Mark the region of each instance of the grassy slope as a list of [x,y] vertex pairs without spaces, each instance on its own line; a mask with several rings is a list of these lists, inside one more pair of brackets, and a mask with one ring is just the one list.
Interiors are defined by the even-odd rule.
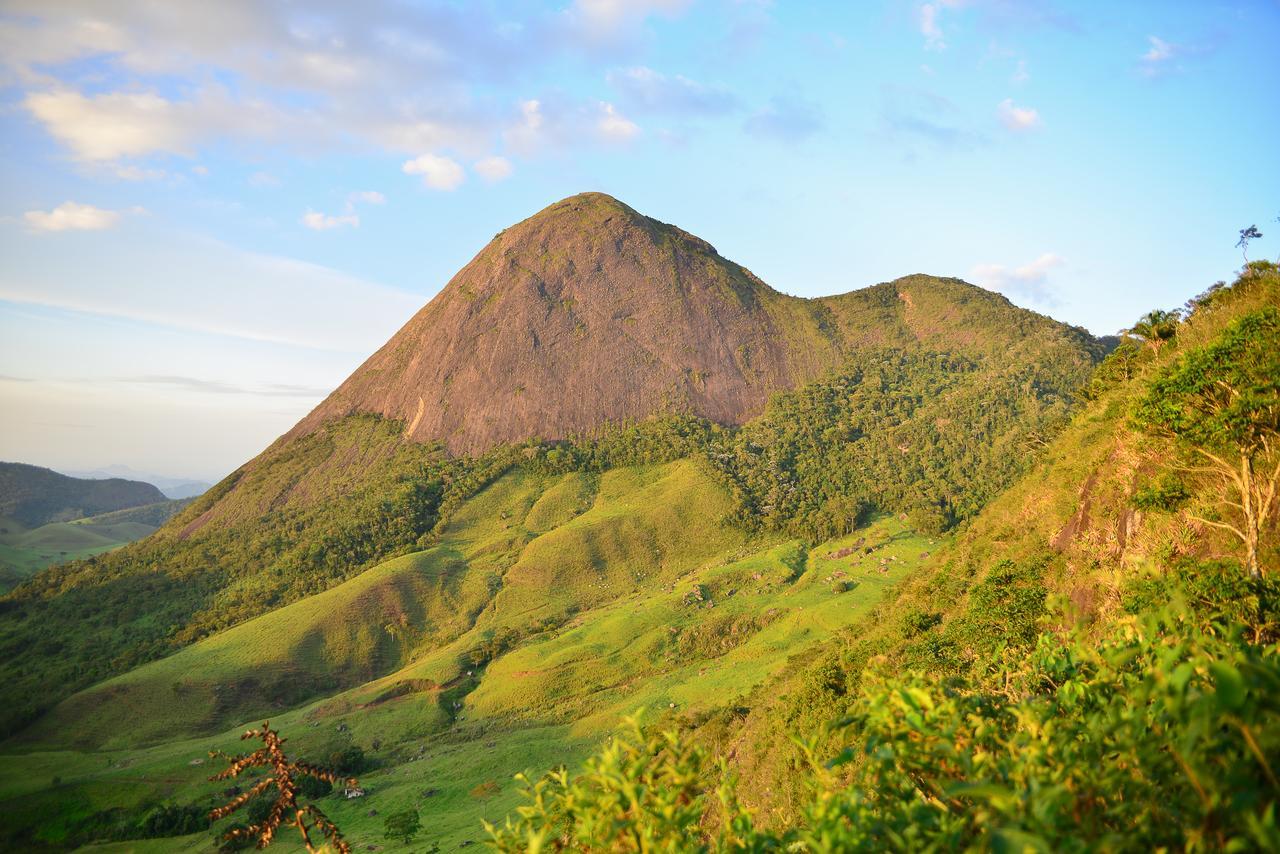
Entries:
[[151,505],[110,512],[68,522],[54,522],[29,529],[13,518],[0,518],[0,595],[43,568],[51,565],[101,554],[150,535],[186,502],[167,501]]
[[[325,593],[247,623],[75,696],[8,749],[0,776],[0,807],[12,816],[57,812],[49,832],[55,840],[66,817],[54,805],[80,802],[87,811],[132,800],[201,801],[219,788],[203,782],[208,766],[188,764],[211,747],[233,748],[235,725],[268,714],[303,754],[339,739],[338,726],[385,764],[362,778],[372,794],[362,801],[325,800],[324,807],[355,839],[381,842],[381,818],[367,814],[416,805],[445,850],[480,836],[479,818],[499,819],[513,804],[512,773],[576,761],[627,713],[640,706],[689,713],[714,710],[788,671],[791,657],[866,614],[888,588],[937,546],[886,517],[858,533],[812,550],[778,537],[752,541],[716,521],[729,500],[696,463],[681,462],[588,475],[541,476],[518,470],[505,476],[460,509],[438,546],[390,561]],[[320,697],[290,711],[276,706],[273,695],[331,674],[354,686],[347,691],[315,688]],[[516,639],[486,667],[472,665],[467,654],[506,631]],[[874,553],[827,557],[861,537]],[[180,840],[110,850],[182,850]],[[233,703],[218,686],[241,686]],[[472,792],[490,782],[497,793]],[[206,836],[189,840],[200,851]]]
[[[974,606],[973,596],[1006,560],[1026,570],[1027,583],[1044,594],[1045,609],[1037,624],[1045,628],[1086,626],[1100,632],[1121,608],[1122,587],[1136,578],[1164,574],[1180,556],[1211,557],[1234,554],[1234,544],[1204,526],[1190,525],[1181,514],[1143,513],[1133,507],[1131,496],[1169,463],[1151,439],[1135,432],[1128,424],[1133,407],[1157,372],[1187,350],[1206,345],[1233,320],[1258,308],[1280,304],[1280,276],[1273,272],[1238,286],[1210,309],[1202,310],[1181,326],[1177,340],[1156,354],[1144,351],[1128,379],[1118,379],[1082,407],[1063,431],[1041,453],[1034,467],[961,528],[946,546],[900,584],[865,619],[853,625],[777,680],[770,681],[746,700],[752,712],[728,740],[741,781],[744,802],[783,823],[792,819],[795,792],[786,791],[789,772],[797,758],[791,734],[820,732],[823,725],[842,716],[868,659],[881,655],[901,668],[915,668],[940,678],[976,653],[999,642],[1002,626],[992,625],[990,642],[972,640],[972,629],[991,605]],[[922,632],[913,631],[909,616],[936,615],[939,622]]]

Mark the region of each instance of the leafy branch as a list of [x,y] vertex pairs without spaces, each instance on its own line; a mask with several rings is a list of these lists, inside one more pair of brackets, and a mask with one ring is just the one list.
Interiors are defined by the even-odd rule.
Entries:
[[255,797],[266,792],[274,786],[278,793],[266,819],[247,827],[233,828],[223,836],[227,841],[256,837],[258,849],[268,848],[282,824],[297,827],[308,852],[317,852],[311,841],[311,831],[318,830],[340,854],[350,854],[351,849],[335,824],[317,807],[311,804],[299,805],[297,801],[299,790],[298,777],[309,776],[331,784],[346,782],[350,787],[357,784],[355,778],[345,779],[333,771],[303,762],[290,761],[283,751],[285,740],[265,722],[261,728],[247,731],[241,735],[241,740],[260,739],[264,746],[250,753],[234,756],[218,751],[209,753],[211,757],[227,759],[228,767],[209,779],[217,781],[235,778],[253,768],[269,768],[269,774],[226,804],[211,811],[210,819],[216,821],[237,811]]

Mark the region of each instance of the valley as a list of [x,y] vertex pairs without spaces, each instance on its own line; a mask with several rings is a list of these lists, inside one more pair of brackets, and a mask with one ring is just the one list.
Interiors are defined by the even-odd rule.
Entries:
[[[206,781],[205,751],[235,748],[239,723],[263,717],[290,734],[297,750],[323,755],[337,744],[360,744],[374,768],[359,775],[366,797],[325,808],[342,826],[375,835],[381,821],[367,814],[414,806],[439,816],[432,830],[446,851],[480,839],[479,819],[499,820],[516,802],[512,775],[582,758],[628,714],[645,707],[656,720],[720,715],[758,687],[778,679],[825,641],[854,624],[945,541],[913,532],[898,518],[882,517],[855,532],[810,548],[786,536],[746,536],[720,524],[678,525],[675,520],[728,507],[727,497],[696,461],[685,460],[663,465],[615,469],[596,477],[510,472],[463,505],[433,548],[392,559],[330,590],[258,618],[67,699],[8,745],[0,795],[10,809],[34,816],[68,799],[85,804],[80,813],[63,815],[42,841],[55,845],[89,816],[116,807],[122,785],[133,792],[130,803],[203,801],[219,789]],[[59,786],[43,790],[29,782],[58,768]],[[206,835],[164,849],[204,850]],[[554,579],[539,577],[549,565],[557,567]],[[530,598],[530,588],[555,595]]]

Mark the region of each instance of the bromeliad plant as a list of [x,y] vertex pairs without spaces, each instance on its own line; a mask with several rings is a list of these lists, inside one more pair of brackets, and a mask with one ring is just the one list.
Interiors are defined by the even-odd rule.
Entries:
[[350,854],[351,849],[337,827],[319,808],[312,804],[299,805],[297,800],[300,788],[299,778],[309,776],[330,784],[343,782],[352,787],[357,785],[355,778],[345,779],[333,771],[303,762],[289,760],[283,750],[284,739],[265,722],[261,728],[247,731],[241,735],[241,740],[260,739],[264,746],[253,752],[233,757],[219,751],[210,753],[210,757],[221,757],[228,761],[228,767],[209,779],[217,781],[238,777],[247,770],[258,767],[268,769],[269,773],[249,789],[210,813],[210,819],[216,821],[237,811],[255,797],[275,788],[276,798],[266,818],[250,826],[233,828],[223,836],[228,841],[257,838],[256,846],[261,849],[270,845],[282,824],[297,827],[307,851],[313,853],[319,850],[312,845],[311,831],[317,830],[329,840],[329,845],[340,854]]

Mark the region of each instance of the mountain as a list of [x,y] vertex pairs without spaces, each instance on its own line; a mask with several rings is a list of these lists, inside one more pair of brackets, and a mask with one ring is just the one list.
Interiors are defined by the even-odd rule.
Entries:
[[18,463],[0,463],[0,517],[8,517],[29,528],[52,522],[62,522],[113,511],[166,501],[166,496],[151,484],[115,478],[104,480],[85,480],[59,474],[49,469]]
[[[328,797],[323,809],[362,838],[380,832],[370,812],[415,804],[447,851],[479,839],[479,819],[498,821],[517,803],[512,773],[578,761],[638,706],[698,735],[755,776],[743,796],[782,818],[798,761],[785,736],[840,710],[825,686],[845,683],[823,668],[831,650],[874,636],[894,653],[902,625],[922,636],[977,597],[1019,596],[1046,574],[990,573],[1007,538],[1023,531],[1007,489],[1023,483],[1066,427],[1100,442],[1089,424],[1070,426],[1107,344],[961,281],[918,275],[811,301],[777,293],[697,239],[599,194],[571,198],[502,233],[391,341],[306,419],[146,538],[106,554],[44,570],[0,599],[0,727],[6,759],[0,779],[0,846],[56,849],[177,832],[173,809],[202,820],[211,805],[207,749],[235,750],[244,724],[269,716],[301,758],[340,763],[370,786],[370,804]],[[952,676],[966,655],[1026,624],[1011,621],[945,637],[934,658]],[[1077,493],[1074,471],[1055,473],[1054,513]],[[954,557],[980,524],[982,548]],[[900,584],[915,598],[894,604]]]
[[150,483],[162,491],[168,499],[176,500],[196,497],[209,489],[212,484],[191,478],[178,478],[139,471],[125,465],[113,464],[98,469],[67,471],[62,473],[70,476],[85,479],[101,479],[122,478]]
[[[1006,299],[958,280],[916,275],[827,298],[807,300],[781,295],[692,235],[649,219],[605,195],[587,194],[565,200],[500,234],[388,343],[300,424],[199,498],[151,537],[106,555],[44,571],[7,595],[0,621],[0,693],[15,697],[0,713],[0,729],[13,732],[70,693],[347,582],[392,557],[433,549],[458,534],[454,521],[487,489],[520,471],[566,475],[698,459],[698,481],[719,524],[768,540],[794,534],[815,542],[848,532],[879,513],[908,514],[918,529],[938,533],[970,516],[1026,468],[1028,449],[1059,429],[1105,347],[1085,332],[1011,305]],[[603,556],[533,573],[543,604],[525,608],[512,631],[527,632],[534,612],[551,619],[587,604],[575,594],[552,609],[560,571],[612,572],[616,561],[634,581],[649,576],[642,542],[612,531],[620,516],[574,548]],[[541,554],[535,540],[510,544],[496,569],[484,561],[446,563],[474,621],[512,598],[510,569],[524,553]],[[244,675],[248,707],[278,693],[300,698],[393,667],[395,658],[353,669],[335,683],[307,679],[290,687]],[[36,645],[59,651],[18,665],[17,653]],[[571,534],[530,528],[553,540]],[[626,522],[647,531],[658,523]]]
[[[370,413],[405,423],[404,436],[419,442],[439,442],[454,453],[480,453],[502,443],[534,438],[556,439],[594,430],[604,424],[640,420],[662,413],[692,414],[720,424],[738,425],[761,413],[770,395],[816,378],[856,352],[892,346],[983,351],[1006,339],[991,326],[997,316],[1012,314],[1023,333],[1038,325],[1047,334],[1062,334],[1062,325],[1012,309],[1004,298],[952,279],[914,276],[836,297],[807,300],[781,294],[692,234],[645,216],[606,194],[586,193],[563,200],[499,234],[413,318],[287,436],[296,439],[352,413]],[[1074,344],[1085,350],[1090,339],[1080,332]]]

